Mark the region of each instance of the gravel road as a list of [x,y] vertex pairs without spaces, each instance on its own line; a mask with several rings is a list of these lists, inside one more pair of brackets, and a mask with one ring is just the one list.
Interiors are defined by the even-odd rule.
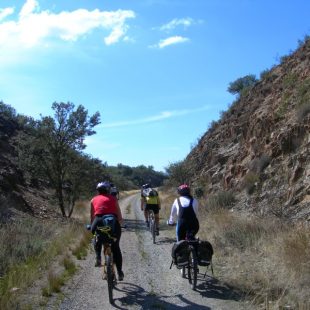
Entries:
[[192,290],[187,280],[182,278],[179,270],[174,266],[170,270],[171,258],[171,249],[174,239],[168,238],[167,230],[172,228],[162,227],[155,246],[152,242],[151,235],[145,226],[143,215],[140,209],[140,201],[139,194],[122,199],[120,203],[127,228],[123,230],[121,242],[124,264],[123,268],[125,277],[123,282],[118,282],[117,287],[114,293],[115,305],[110,305],[108,301],[107,283],[101,279],[101,269],[94,267],[94,253],[92,249],[86,260],[79,261],[80,269],[69,284],[63,289],[65,297],[57,308],[51,306],[50,309],[70,310],[75,309],[151,309],[232,309],[248,309],[240,300],[239,296],[210,276],[203,278],[206,268],[201,266],[196,292]]

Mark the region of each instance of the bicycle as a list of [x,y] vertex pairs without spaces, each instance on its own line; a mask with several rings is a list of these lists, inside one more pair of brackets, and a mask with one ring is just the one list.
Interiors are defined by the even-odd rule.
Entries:
[[[113,256],[112,249],[111,247],[113,242],[117,239],[110,235],[111,231],[111,227],[107,226],[100,227],[98,226],[96,231],[95,233],[96,243],[100,239],[99,243],[100,242],[104,243],[103,244],[103,249],[104,261],[102,277],[103,280],[107,279],[109,300],[110,304],[114,304],[113,295],[113,287],[114,289],[117,283],[114,264],[113,260]],[[91,226],[87,224],[87,229],[90,230]]]
[[156,227],[155,216],[154,211],[150,209],[149,211],[148,209],[148,214],[149,228],[152,236],[153,244],[155,244],[156,240]]
[[197,281],[197,275],[199,271],[198,266],[198,262],[197,253],[196,248],[197,250],[197,245],[200,239],[196,239],[191,233],[188,233],[186,239],[189,249],[189,253],[188,264],[182,267],[182,277],[185,278],[186,272],[186,268],[187,270],[187,274],[189,283],[191,284],[191,288],[194,290],[196,289]]
[[[197,285],[197,279],[199,271],[198,265],[207,266],[211,265],[212,275],[213,273],[212,260],[208,262],[203,262],[199,260],[198,253],[199,239],[194,237],[191,231],[186,232],[186,237],[183,241],[183,247],[182,252],[183,250],[181,261],[172,260],[170,267],[171,270],[173,264],[176,264],[177,268],[182,270],[181,271],[182,278],[186,278],[186,274],[192,289],[195,290]],[[169,224],[167,225],[173,226],[173,224]],[[206,271],[204,278],[206,277]]]

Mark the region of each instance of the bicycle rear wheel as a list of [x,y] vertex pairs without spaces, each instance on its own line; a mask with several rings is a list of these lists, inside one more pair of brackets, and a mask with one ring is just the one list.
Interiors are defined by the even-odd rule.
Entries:
[[189,283],[190,283],[193,290],[195,290],[196,289],[197,281],[198,266],[197,262],[197,258],[196,254],[195,249],[191,249],[190,253],[188,269],[188,277]]
[[154,244],[155,244],[156,238],[156,226],[155,221],[154,214],[151,210],[152,213],[150,215],[150,229],[152,237],[153,243]]
[[113,296],[113,290],[114,282],[113,284],[114,278],[112,263],[111,256],[106,256],[106,264],[107,276],[108,288],[109,300],[110,304],[112,304],[114,303]]

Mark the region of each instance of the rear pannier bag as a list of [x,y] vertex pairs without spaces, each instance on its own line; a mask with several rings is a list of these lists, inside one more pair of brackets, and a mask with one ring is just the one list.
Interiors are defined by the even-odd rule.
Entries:
[[175,243],[172,248],[172,253],[171,253],[173,261],[173,263],[177,265],[177,267],[182,267],[188,264],[190,251],[189,248],[188,242],[186,240],[182,240],[180,241]]
[[[113,215],[105,215],[105,217],[104,215],[99,223],[98,222],[97,229],[97,234],[101,242],[104,243],[112,242],[115,237],[116,239],[116,222],[117,220],[115,216]],[[102,233],[104,232],[100,231],[100,228],[105,228],[107,229],[107,233]]]
[[211,263],[212,259],[213,252],[213,248],[210,242],[206,241],[199,241],[199,243],[197,245],[197,249],[198,265],[203,266],[207,266]]

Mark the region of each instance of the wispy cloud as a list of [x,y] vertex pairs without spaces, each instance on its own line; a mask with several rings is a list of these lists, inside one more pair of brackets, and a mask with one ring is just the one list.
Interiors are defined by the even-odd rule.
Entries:
[[209,105],[196,108],[192,109],[175,110],[169,111],[163,111],[156,115],[139,119],[123,121],[108,123],[99,125],[98,127],[103,128],[121,127],[130,126],[148,123],[156,122],[172,118],[186,115],[199,112],[205,111],[210,109]]
[[149,46],[151,48],[157,48],[161,49],[171,45],[173,45],[188,42],[189,40],[189,38],[180,36],[173,36],[165,39],[160,40],[157,44]]
[[194,24],[195,23],[193,19],[188,17],[189,18],[182,18],[178,19],[176,18],[172,20],[166,24],[162,25],[160,28],[161,31],[169,31],[173,30],[178,27],[181,26],[182,26],[185,28],[186,28]]
[[11,7],[0,9],[0,46],[7,46],[32,47],[44,44],[46,40],[56,39],[67,41],[75,41],[88,34],[93,30],[99,28],[109,32],[104,38],[105,45],[110,45],[116,43],[125,38],[129,27],[127,23],[127,19],[135,18],[135,14],[132,10],[101,11],[98,9],[91,11],[84,9],[78,9],[70,12],[65,11],[55,14],[49,11],[41,11],[37,0],[26,0],[18,15],[17,20],[7,20],[10,15],[14,12],[14,8]]
[[3,9],[0,9],[0,22],[6,18],[8,16],[13,14],[14,12],[14,8],[7,8]]

